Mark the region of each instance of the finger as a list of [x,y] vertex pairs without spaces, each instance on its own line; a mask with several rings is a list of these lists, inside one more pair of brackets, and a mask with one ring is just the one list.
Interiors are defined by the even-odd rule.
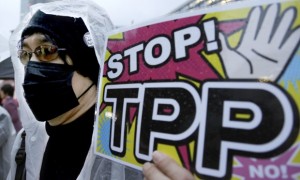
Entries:
[[168,180],[170,179],[166,177],[165,174],[164,174],[159,170],[157,168],[154,164],[148,162],[143,165],[143,169],[144,179],[149,180],[157,180],[155,179],[164,180]]
[[281,49],[282,52],[285,52],[285,55],[288,57],[292,55],[292,54],[298,46],[300,39],[300,27],[298,27],[298,28],[294,30],[285,42]]
[[154,163],[158,169],[160,169],[165,175],[171,179],[177,180],[175,179],[182,180],[190,180],[194,179],[193,175],[188,171],[184,168],[180,166],[171,158],[164,154],[157,151],[156,150],[153,154],[153,159]]
[[276,18],[278,17],[278,9],[279,9],[278,5],[274,4],[276,5],[272,5],[268,7],[267,8],[266,13],[264,17],[263,21],[261,25],[261,27],[258,33],[257,38],[258,40],[259,38],[260,42],[269,43],[272,35],[273,33],[273,29],[275,25]]
[[253,42],[251,41],[255,40],[257,31],[258,31],[258,26],[261,13],[261,8],[257,7],[251,10],[250,16],[247,23],[247,27],[246,28],[243,36],[244,42]]
[[284,12],[283,16],[278,26],[278,27],[275,32],[271,43],[275,45],[279,50],[283,44],[285,37],[292,25],[295,19],[295,9],[290,8]]

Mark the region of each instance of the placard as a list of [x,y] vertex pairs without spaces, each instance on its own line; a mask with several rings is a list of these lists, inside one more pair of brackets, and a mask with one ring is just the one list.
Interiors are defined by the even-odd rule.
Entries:
[[105,59],[100,76],[100,85],[98,97],[97,128],[95,153],[125,165],[138,169],[146,162],[152,160],[152,152],[158,150],[167,154],[177,161],[180,165],[191,171],[197,179],[225,178],[230,179],[300,179],[299,111],[300,107],[300,50],[299,46],[300,36],[300,2],[297,0],[283,1],[242,1],[177,15],[140,25],[114,31],[108,35]]

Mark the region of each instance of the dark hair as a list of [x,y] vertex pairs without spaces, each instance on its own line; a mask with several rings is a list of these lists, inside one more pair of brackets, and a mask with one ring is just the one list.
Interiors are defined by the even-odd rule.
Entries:
[[66,48],[66,54],[68,54],[72,60],[74,69],[80,74],[91,79],[96,85],[98,81],[99,71],[100,67],[93,47],[89,47],[85,41],[84,36],[88,34],[88,30],[81,18],[70,17],[66,16],[62,16],[47,14],[39,10],[34,14],[26,28],[23,31],[21,37],[21,46],[24,38],[35,33],[40,33],[48,35],[52,40],[57,43],[56,45],[61,48]]
[[3,94],[8,95],[12,97],[14,94],[14,87],[12,85],[8,84],[4,84],[1,88],[1,90],[5,93]]

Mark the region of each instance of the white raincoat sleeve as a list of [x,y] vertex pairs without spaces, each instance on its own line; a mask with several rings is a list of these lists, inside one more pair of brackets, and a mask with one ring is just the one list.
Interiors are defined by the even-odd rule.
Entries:
[[[81,17],[85,23],[91,35],[95,50],[96,55],[100,65],[103,60],[106,34],[108,31],[112,30],[113,25],[105,11],[91,0],[64,0],[48,3],[33,5],[30,11],[12,35],[10,39],[10,45],[11,55],[15,72],[15,78],[16,94],[20,104],[20,111],[21,119],[24,129],[26,132],[26,179],[33,180],[38,180],[43,156],[48,137],[45,130],[44,123],[37,121],[29,108],[23,95],[23,89],[22,85],[24,77],[24,68],[17,56],[17,47],[20,40],[21,34],[34,13],[38,10],[42,10],[44,13],[75,17]],[[141,172],[110,161],[110,160],[99,157],[94,154],[94,148],[95,142],[93,140],[83,168],[77,180],[100,179],[142,179],[142,174]],[[12,154],[12,161],[13,165],[8,180],[13,180],[15,176],[16,165],[14,161],[14,157],[21,142],[20,135],[16,140]]]

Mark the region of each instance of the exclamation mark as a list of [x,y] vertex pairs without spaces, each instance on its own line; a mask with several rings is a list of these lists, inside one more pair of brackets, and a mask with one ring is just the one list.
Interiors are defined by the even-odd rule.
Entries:
[[285,165],[281,165],[280,167],[282,176],[282,179],[287,179],[288,178],[287,167]]
[[206,51],[209,52],[213,51],[218,50],[218,43],[216,39],[216,35],[215,22],[214,20],[209,20],[211,21],[207,21],[203,23],[204,30],[206,35],[206,41],[207,39],[206,46]]

